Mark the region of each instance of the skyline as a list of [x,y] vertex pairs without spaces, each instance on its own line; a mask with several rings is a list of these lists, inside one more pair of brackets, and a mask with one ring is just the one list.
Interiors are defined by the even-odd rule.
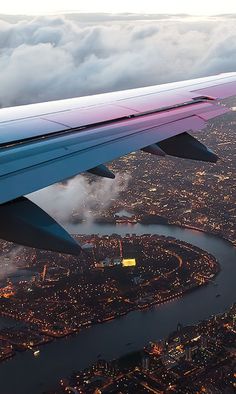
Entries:
[[73,0],[53,0],[49,2],[45,0],[43,0],[39,3],[34,3],[28,0],[23,0],[18,4],[13,0],[11,0],[6,3],[1,5],[0,14],[23,15],[42,15],[66,13],[70,12],[75,13],[85,12],[86,13],[126,13],[149,14],[184,14],[204,16],[226,14],[232,14],[236,13],[236,6],[235,2],[231,0],[227,0],[223,2],[218,2],[210,1],[206,3],[205,1],[201,0],[197,2],[190,2],[186,0],[180,0],[177,2],[173,0],[168,0],[163,3],[158,3],[153,0],[147,0],[145,3],[141,0],[133,2],[129,2],[122,0],[115,4],[107,0],[101,0],[99,3],[93,0],[88,0],[86,4]]

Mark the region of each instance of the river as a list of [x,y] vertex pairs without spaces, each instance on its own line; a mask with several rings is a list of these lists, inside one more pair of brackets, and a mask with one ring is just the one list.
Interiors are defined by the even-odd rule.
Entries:
[[[18,353],[14,358],[0,364],[0,394],[41,394],[44,390],[55,387],[60,378],[69,375],[74,371],[84,368],[96,360],[99,355],[109,360],[131,351],[140,349],[151,340],[159,339],[166,336],[176,328],[178,322],[185,324],[191,324],[208,317],[212,314],[223,312],[236,300],[235,282],[236,268],[236,249],[228,242],[215,236],[197,231],[169,225],[116,225],[81,224],[69,226],[69,230],[73,233],[84,234],[110,234],[115,233],[123,235],[127,233],[145,234],[161,234],[183,240],[199,247],[214,255],[219,262],[222,268],[215,280],[218,286],[208,285],[186,295],[182,298],[144,311],[136,311],[112,321],[83,330],[77,335],[55,341],[42,347],[39,358],[35,358],[31,352]],[[7,324],[6,319],[0,319],[0,327]],[[215,297],[218,293],[221,297]]]

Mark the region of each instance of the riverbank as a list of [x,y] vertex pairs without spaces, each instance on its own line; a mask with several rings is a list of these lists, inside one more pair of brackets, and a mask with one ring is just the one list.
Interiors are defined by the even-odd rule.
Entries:
[[[130,214],[127,212],[130,216],[120,217],[117,216],[113,217],[98,217],[93,219],[93,223],[103,226],[110,225],[114,226],[119,225],[127,225],[134,226],[138,224],[146,226],[153,225],[163,225],[179,227],[184,229],[188,229],[200,232],[218,237],[228,242],[236,248],[236,244],[232,240],[225,238],[224,234],[218,231],[210,231],[206,229],[197,227],[193,225],[189,225],[171,221],[166,217],[161,216],[157,215],[150,215],[142,216],[137,218],[134,214]],[[69,229],[77,225],[82,226],[86,225],[87,221],[81,218],[77,219],[75,218],[68,223],[64,223],[65,227]],[[75,231],[74,235],[78,234]]]
[[211,232],[210,231],[206,231],[203,229],[192,226],[177,224],[173,223],[169,223],[169,226],[177,226],[184,229],[191,230],[199,232],[206,234],[210,236],[213,236],[219,238],[219,240],[222,240],[228,243],[233,247],[236,248],[236,245],[230,240],[224,237],[223,234]]
[[[42,334],[49,338],[45,340],[40,340],[36,343],[31,345],[32,348],[45,345],[51,342],[55,339],[60,339],[78,335],[82,330],[90,328],[98,324],[103,324],[120,318],[126,316],[130,313],[137,311],[143,311],[148,310],[156,306],[166,305],[167,303],[176,301],[188,294],[198,290],[202,287],[207,286],[211,283],[208,282],[197,285],[188,287],[181,292],[168,297],[160,301],[156,300],[143,304],[134,306],[125,312],[119,313],[113,313],[115,314],[104,319],[100,319],[88,324],[86,323],[81,325],[80,329],[76,330],[77,329],[68,330],[65,332],[58,333],[45,331],[43,330],[38,331],[39,334]],[[0,312],[0,319],[3,318],[17,321],[23,324],[28,324],[23,320],[16,315],[13,317],[10,313],[4,312]],[[16,346],[14,342],[10,341],[10,342],[14,347],[16,351],[26,351],[29,349],[28,346]],[[212,279],[214,279],[220,271],[220,267],[217,272]],[[19,332],[23,329],[19,327]],[[2,337],[1,332],[0,333],[0,337]],[[6,360],[0,360],[0,362]]]

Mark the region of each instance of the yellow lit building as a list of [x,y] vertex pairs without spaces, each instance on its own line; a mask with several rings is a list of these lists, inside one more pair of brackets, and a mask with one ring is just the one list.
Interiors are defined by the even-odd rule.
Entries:
[[122,266],[125,267],[132,267],[136,266],[136,259],[132,258],[134,259],[123,259],[122,262]]

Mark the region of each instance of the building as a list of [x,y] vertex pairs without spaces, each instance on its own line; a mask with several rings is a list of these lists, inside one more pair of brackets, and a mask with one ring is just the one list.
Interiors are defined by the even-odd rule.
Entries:
[[136,260],[135,258],[131,258],[129,259],[123,259],[122,262],[122,266],[125,267],[132,267],[136,266]]
[[44,282],[46,278],[47,272],[47,266],[45,263],[42,273],[42,281]]
[[192,359],[192,349],[189,345],[187,348],[186,346],[185,353],[185,357],[186,361],[190,361],[191,363]]
[[148,371],[149,369],[150,364],[150,360],[149,357],[145,356],[143,356],[142,359],[142,368],[144,371]]

